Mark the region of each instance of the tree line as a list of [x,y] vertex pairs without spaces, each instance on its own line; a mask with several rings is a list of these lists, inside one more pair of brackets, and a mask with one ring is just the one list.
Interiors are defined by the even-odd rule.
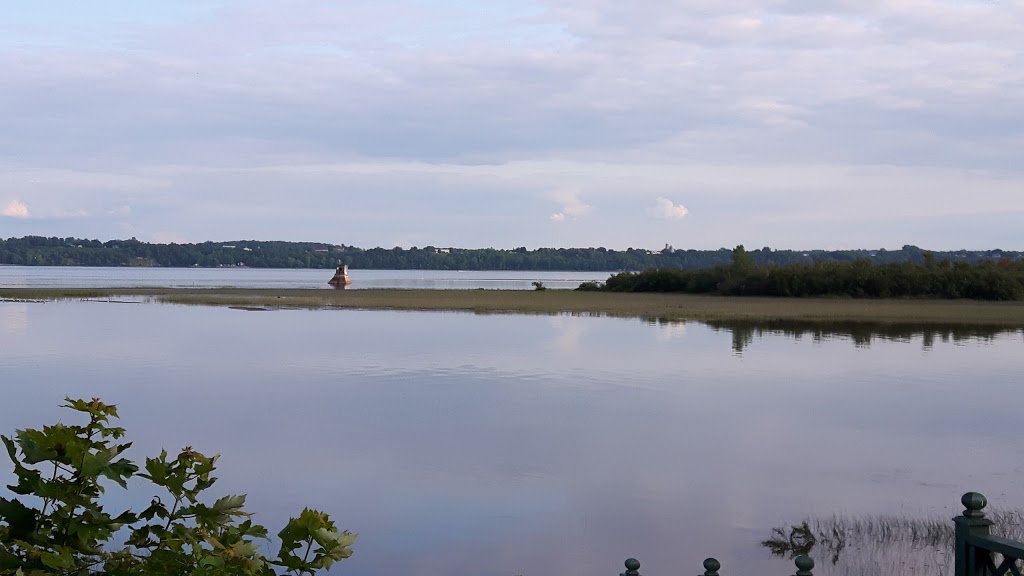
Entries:
[[[734,250],[723,248],[715,250],[676,249],[669,245],[658,251],[635,248],[616,250],[604,248],[541,248],[479,249],[427,247],[364,248],[322,243],[243,240],[178,244],[147,243],[135,239],[106,241],[72,238],[29,236],[20,238],[0,239],[0,264],[40,266],[109,266],[218,267],[241,266],[257,268],[332,268],[340,264],[364,269],[601,271],[664,269],[699,270],[731,265]],[[875,264],[924,263],[927,254],[937,262],[973,263],[1024,259],[1024,253],[1003,250],[928,252],[916,246],[907,245],[898,250],[774,250],[768,247],[745,252],[754,265],[777,267],[823,263],[851,263],[865,261]]]
[[955,261],[925,252],[920,261],[912,260],[878,264],[864,258],[851,261],[820,261],[808,264],[763,265],[757,263],[753,255],[741,245],[732,250],[731,263],[698,270],[687,270],[676,268],[654,268],[640,272],[626,272],[613,275],[604,284],[584,283],[579,290],[604,290],[618,292],[671,292],[744,296],[808,297],[813,296],[838,296],[858,298],[927,298],[995,300],[1024,300],[1024,260],[1005,258],[984,260],[975,262]]

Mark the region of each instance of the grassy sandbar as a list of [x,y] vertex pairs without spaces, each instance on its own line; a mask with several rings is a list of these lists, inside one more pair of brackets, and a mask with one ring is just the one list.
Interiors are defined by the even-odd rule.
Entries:
[[827,322],[846,321],[963,324],[1024,328],[1024,302],[990,302],[959,300],[885,300],[810,298],[758,298],[676,294],[581,292],[565,290],[528,291],[504,290],[416,290],[384,289],[350,290],[217,288],[211,289],[117,288],[111,289],[0,289],[0,299],[38,300],[107,298],[130,296],[147,297],[160,302],[194,305],[229,306],[239,308],[362,309],[457,311],[481,313],[517,313],[540,314],[570,313],[679,320],[820,321]]

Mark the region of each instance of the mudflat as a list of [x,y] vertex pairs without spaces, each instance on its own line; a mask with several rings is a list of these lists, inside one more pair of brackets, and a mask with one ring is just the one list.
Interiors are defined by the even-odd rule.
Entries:
[[218,288],[214,289],[124,288],[108,289],[10,289],[0,289],[0,299],[13,300],[106,299],[131,297],[175,304],[225,306],[249,309],[299,308],[304,309],[364,309],[462,311],[479,313],[584,314],[676,320],[822,321],[827,322],[846,321],[959,324],[1024,328],[1024,302],[999,302],[953,300],[814,298],[761,298],[651,293],[580,292],[567,290],[524,291],[520,290],[480,290],[376,289],[359,290]]

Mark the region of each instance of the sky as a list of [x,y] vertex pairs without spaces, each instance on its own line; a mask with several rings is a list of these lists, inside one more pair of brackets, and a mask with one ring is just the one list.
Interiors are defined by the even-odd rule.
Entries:
[[0,238],[33,235],[174,242],[245,239],[311,241],[360,246],[561,247],[717,248],[721,247],[828,248],[1024,249],[1024,0],[342,0],[92,0],[0,1]]

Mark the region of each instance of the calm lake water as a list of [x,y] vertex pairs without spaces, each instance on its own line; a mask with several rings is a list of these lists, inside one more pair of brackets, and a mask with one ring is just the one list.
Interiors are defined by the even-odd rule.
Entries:
[[[764,328],[587,317],[369,311],[245,311],[155,304],[0,302],[0,432],[75,418],[57,406],[65,395],[100,398],[119,405],[134,459],[186,446],[223,455],[214,494],[249,493],[249,507],[272,533],[305,505],[322,507],[359,536],[354,555],[332,572],[356,575],[474,575],[619,574],[626,556],[640,558],[643,574],[698,574],[707,555],[723,560],[723,574],[793,574],[791,561],[772,557],[761,545],[774,527],[834,515],[948,519],[959,512],[959,495],[977,489],[1002,508],[1024,508],[1024,442],[1022,437],[1024,337],[1020,331],[923,332],[908,327],[889,335],[841,327],[813,332],[798,326]],[[834,566],[821,557],[816,574],[909,574],[899,557],[850,552]],[[111,498],[144,504],[155,494],[137,490]]]
[[[0,288],[24,287],[31,288],[169,287],[180,288],[211,288],[224,287],[289,289],[334,288],[327,283],[334,274],[334,270],[312,269],[202,268],[137,268],[0,266]],[[539,281],[549,288],[574,289],[586,281],[605,282],[612,272],[461,271],[407,270],[353,270],[349,272],[352,282],[348,289],[388,288],[459,289],[533,289],[532,282]]]

